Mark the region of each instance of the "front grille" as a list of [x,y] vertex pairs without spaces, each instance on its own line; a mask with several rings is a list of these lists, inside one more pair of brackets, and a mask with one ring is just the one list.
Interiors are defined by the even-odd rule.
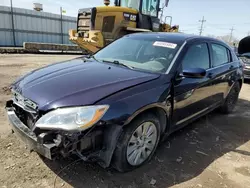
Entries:
[[89,31],[91,28],[91,13],[86,13],[86,12],[84,13],[80,13],[78,16],[78,25],[77,23],[78,27],[77,30],[81,32],[82,31]]
[[22,122],[22,123],[31,129],[33,128],[38,116],[37,114],[28,112],[24,110],[24,109],[17,105],[13,103],[13,105],[15,113],[17,116]]
[[36,121],[38,115],[37,110],[37,104],[29,99],[26,98],[19,93],[13,88],[12,89],[12,105],[11,105],[14,109],[15,113],[17,116],[22,122],[25,125],[31,129],[32,129]]

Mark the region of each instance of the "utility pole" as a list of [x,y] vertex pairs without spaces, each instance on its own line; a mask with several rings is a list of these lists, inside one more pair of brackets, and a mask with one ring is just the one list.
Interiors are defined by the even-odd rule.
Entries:
[[204,24],[204,22],[206,22],[205,18],[204,20],[204,15],[201,21],[200,19],[199,22],[201,22],[201,26],[199,32],[200,30],[199,35],[202,35]]
[[61,24],[61,42],[63,45],[63,16],[62,15],[63,11],[61,6],[60,8],[60,12],[61,20],[60,18],[61,22],[60,26]]
[[231,30],[230,35],[229,42],[230,44],[232,39],[234,28],[234,27],[233,27],[229,30]]
[[247,36],[250,36],[250,30],[247,34]]
[[14,21],[13,8],[12,0],[10,0],[11,8],[11,16],[12,24],[12,28],[13,42],[14,46],[16,46],[15,32]]

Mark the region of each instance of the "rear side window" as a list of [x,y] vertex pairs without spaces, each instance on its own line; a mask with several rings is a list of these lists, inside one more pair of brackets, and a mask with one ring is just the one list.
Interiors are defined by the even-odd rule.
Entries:
[[213,67],[214,67],[230,62],[229,50],[225,47],[221,45],[217,44],[211,44],[212,48],[212,53]]
[[210,66],[209,60],[209,56],[208,47],[206,43],[200,43],[202,44],[197,44],[190,46],[182,62],[182,65],[183,69],[198,68],[208,69]]
[[239,60],[236,54],[236,52],[232,51],[230,51],[231,57],[231,61],[238,61]]

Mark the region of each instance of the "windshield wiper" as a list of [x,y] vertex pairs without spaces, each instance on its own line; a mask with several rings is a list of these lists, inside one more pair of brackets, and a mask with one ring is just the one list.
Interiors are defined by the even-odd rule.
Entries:
[[86,59],[91,59],[91,58],[95,60],[95,61],[99,61],[93,56],[95,55],[87,55],[83,57]]
[[122,63],[117,60],[111,61],[106,60],[102,60],[102,62],[115,64],[118,65],[126,67],[130,69],[134,69],[134,67],[132,66],[127,65]]

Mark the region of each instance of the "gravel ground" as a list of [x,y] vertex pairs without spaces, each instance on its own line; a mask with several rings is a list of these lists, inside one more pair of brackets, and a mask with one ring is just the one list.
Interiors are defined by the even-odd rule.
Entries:
[[119,173],[111,169],[103,169],[95,164],[87,164],[74,158],[51,161],[40,158],[36,153],[29,153],[25,146],[11,131],[4,111],[5,101],[11,97],[7,89],[10,83],[14,81],[17,77],[37,68],[56,62],[71,59],[78,56],[62,55],[33,55],[29,54],[15,55],[10,55],[0,55],[0,147],[0,187],[4,188],[43,187],[106,187],[145,188],[154,187],[165,188],[169,187],[192,188],[198,187],[217,188],[245,188],[250,187],[250,127],[249,123],[250,119],[250,85],[245,83],[240,94],[240,98],[235,113],[228,115],[222,115],[217,112],[213,112],[170,136],[169,139],[158,148],[155,156],[151,162],[136,170],[125,174]]

